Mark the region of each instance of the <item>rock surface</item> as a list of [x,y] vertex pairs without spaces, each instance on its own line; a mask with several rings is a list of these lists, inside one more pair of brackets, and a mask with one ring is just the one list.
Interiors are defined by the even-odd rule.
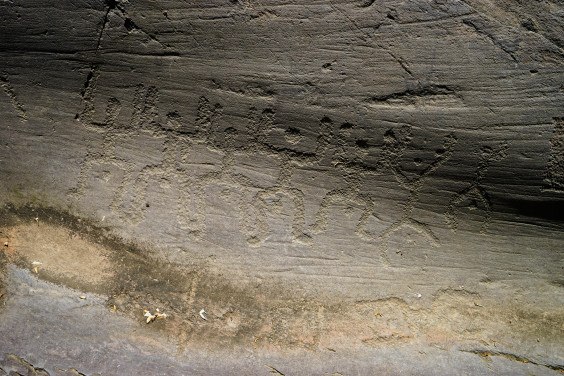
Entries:
[[[335,1],[248,0],[168,1],[85,0],[70,2],[17,0],[0,2],[0,235],[3,247],[0,292],[0,374],[140,374],[149,368],[151,374],[454,374],[560,374],[564,367],[564,4],[556,0],[522,1],[485,0]],[[146,325],[143,310],[155,313],[157,308],[169,315]]]

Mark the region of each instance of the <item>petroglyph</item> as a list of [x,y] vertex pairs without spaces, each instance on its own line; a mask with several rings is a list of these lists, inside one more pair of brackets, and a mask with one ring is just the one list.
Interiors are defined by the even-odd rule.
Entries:
[[145,220],[145,213],[147,206],[147,190],[150,181],[154,181],[171,192],[176,192],[178,196],[178,215],[180,220],[186,208],[186,186],[190,184],[184,178],[186,172],[182,166],[182,162],[186,159],[191,147],[191,143],[187,136],[178,130],[181,117],[175,112],[171,112],[166,115],[166,123],[167,129],[163,128],[158,121],[159,116],[158,107],[158,89],[153,86],[147,87],[138,84],[133,101],[134,109],[131,120],[131,128],[139,131],[146,132],[153,138],[162,139],[162,160],[158,163],[144,166],[137,174],[134,180],[130,179],[126,181],[127,187],[123,192],[133,192],[133,199],[129,205],[122,201],[115,211],[119,213],[124,213],[126,220],[135,225]]
[[136,95],[134,122],[142,129],[147,130],[152,137],[163,138],[162,152],[163,156],[162,161],[158,164],[146,166],[141,170],[133,183],[134,197],[131,206],[125,211],[130,212],[134,225],[142,222],[145,218],[147,190],[150,181],[160,182],[170,192],[177,194],[177,224],[180,229],[187,231],[188,235],[197,239],[202,239],[205,233],[205,227],[206,185],[229,175],[226,171],[233,165],[232,156],[226,155],[224,163],[219,172],[197,177],[193,177],[187,169],[188,157],[194,144],[203,144],[208,145],[212,143],[212,134],[216,129],[217,120],[221,118],[221,106],[217,104],[211,106],[207,98],[200,97],[193,131],[187,131],[181,128],[182,117],[175,111],[167,113],[167,126],[166,130],[154,120],[148,120],[158,118],[158,90],[152,87],[143,92],[141,85],[140,90]]
[[175,135],[175,137],[166,132],[163,143],[163,156],[161,162],[143,167],[134,180],[129,186],[133,191],[133,200],[129,206],[122,205],[121,212],[128,213],[128,218],[131,223],[136,225],[146,219],[145,210],[149,205],[147,202],[148,186],[150,181],[156,182],[172,193],[177,191],[178,197],[178,222],[182,227],[189,205],[185,202],[189,201],[189,197],[186,197],[189,191],[187,188],[190,184],[190,180],[186,178],[186,172],[180,162],[190,149],[191,145],[188,139],[183,135]]
[[347,136],[350,136],[350,130],[355,126],[349,123],[345,123],[340,127],[337,139],[337,149],[332,161],[335,167],[344,175],[345,187],[332,190],[326,194],[321,203],[320,208],[316,216],[316,221],[313,227],[315,232],[319,233],[327,229],[329,208],[333,205],[344,205],[350,212],[355,204],[361,208],[362,214],[356,226],[356,234],[367,241],[373,238],[366,230],[366,224],[374,209],[374,202],[370,196],[360,192],[363,181],[367,178],[368,173],[378,174],[381,172],[378,168],[369,169],[362,165],[365,161],[367,145],[355,143],[353,155],[348,154],[345,148]]
[[[192,226],[197,226],[193,231],[195,236],[200,239],[205,235],[205,213],[206,195],[207,189],[210,185],[215,183],[224,185],[236,191],[240,191],[244,198],[248,189],[254,186],[253,182],[247,177],[236,172],[234,160],[236,148],[233,145],[233,137],[234,129],[228,128],[225,132],[227,135],[225,145],[224,154],[219,167],[219,171],[214,171],[197,177],[195,183],[194,194],[196,202],[196,218],[193,222]],[[246,208],[240,203],[239,208],[241,211],[241,217],[245,218]]]
[[287,196],[292,202],[294,207],[293,214],[292,234],[293,240],[303,244],[311,244],[312,240],[306,229],[305,219],[304,196],[302,191],[292,186],[291,180],[294,171],[298,165],[305,166],[312,166],[319,163],[325,155],[333,134],[332,127],[332,121],[326,117],[320,121],[318,136],[316,140],[316,147],[314,153],[300,153],[295,151],[276,148],[266,142],[267,131],[274,127],[274,112],[269,109],[264,110],[260,116],[255,109],[251,108],[248,118],[249,122],[248,130],[252,138],[252,146],[261,153],[277,158],[280,162],[280,170],[277,180],[273,186],[263,189],[256,193],[252,201],[252,206],[256,212],[255,225],[247,229],[249,236],[248,241],[250,245],[257,246],[268,237],[270,231],[267,224],[267,213],[269,205],[268,198],[274,198],[274,202],[278,202],[280,196]]
[[413,212],[426,178],[450,157],[456,140],[453,136],[444,136],[443,147],[436,151],[435,160],[412,177],[408,177],[407,173],[402,169],[400,162],[411,140],[411,126],[407,125],[388,129],[384,134],[379,158],[375,163],[369,164],[367,158],[370,150],[373,146],[365,139],[356,139],[351,147],[350,133],[356,126],[352,124],[346,123],[341,125],[336,143],[336,151],[332,161],[335,168],[341,172],[346,186],[329,191],[323,199],[316,217],[314,228],[316,232],[326,231],[328,223],[328,216],[329,208],[333,205],[343,205],[348,212],[352,211],[355,206],[360,208],[362,213],[356,225],[356,234],[364,240],[369,241],[375,240],[375,236],[366,229],[369,218],[374,215],[375,203],[373,199],[369,194],[361,193],[361,188],[364,183],[380,175],[391,173],[401,187],[409,191],[409,197],[400,218],[389,226],[378,235],[377,239],[384,242],[397,231],[404,227],[410,227],[427,238],[430,243],[436,245],[439,240],[427,225],[413,218]]
[[[167,199],[176,200],[176,227],[195,240],[203,240],[206,235],[206,224],[208,196],[212,184],[225,187],[222,197],[235,205],[238,211],[240,228],[250,246],[259,246],[269,239],[273,233],[270,222],[275,219],[291,222],[291,241],[303,244],[313,244],[312,235],[327,231],[329,211],[334,206],[342,207],[349,213],[360,210],[355,232],[363,240],[385,242],[401,228],[412,228],[435,246],[439,240],[429,226],[415,218],[414,211],[426,179],[451,156],[457,139],[452,135],[443,136],[442,147],[436,149],[434,161],[414,172],[404,170],[402,159],[412,139],[411,125],[393,126],[383,133],[383,144],[377,145],[372,134],[366,139],[353,139],[352,133],[358,129],[353,123],[343,123],[337,130],[330,117],[323,117],[319,122],[313,147],[309,152],[296,149],[305,138],[297,128],[287,128],[284,134],[285,146],[275,145],[270,142],[271,133],[277,129],[274,110],[268,107],[260,110],[252,106],[247,114],[247,126],[243,134],[236,128],[220,124],[223,114],[223,106],[203,96],[199,98],[193,127],[185,127],[185,120],[177,110],[160,117],[158,108],[159,90],[153,86],[137,85],[132,103],[133,109],[128,125],[120,125],[118,119],[122,106],[118,98],[110,97],[107,101],[104,120],[97,123],[93,99],[100,72],[95,68],[89,75],[83,94],[84,109],[76,118],[87,128],[103,136],[102,147],[90,147],[83,162],[77,185],[70,195],[76,201],[83,197],[94,168],[110,165],[121,171],[121,181],[115,191],[110,208],[130,224],[137,225],[146,219],[148,190],[155,185],[167,191]],[[367,229],[369,219],[374,216],[375,202],[371,194],[363,192],[363,187],[373,179],[386,174],[392,175],[401,188],[410,193],[399,218],[377,235]],[[311,226],[306,224],[305,195],[293,182],[293,176],[298,169],[326,168],[332,166],[345,184],[326,193],[315,216],[315,221]],[[478,198],[489,214],[491,204],[481,184],[482,178],[490,163],[504,156],[505,148],[495,151],[483,149],[475,179],[468,188],[458,193],[446,214],[449,225],[454,229],[457,225],[455,208],[466,199]],[[131,162],[117,156],[116,147],[117,142],[131,141],[138,134],[146,134],[160,142],[162,157],[158,162],[135,168]],[[236,169],[237,158],[259,155],[276,162],[278,171],[275,182],[268,185],[260,184]],[[189,160],[196,144],[218,154],[221,160],[213,171],[195,175]],[[377,160],[368,158],[373,150],[380,151]],[[489,217],[485,218],[483,229],[489,224]]]
[[445,214],[447,223],[452,230],[457,231],[458,223],[456,212],[456,208],[462,203],[469,202],[469,209],[476,209],[481,202],[485,212],[485,216],[481,228],[481,232],[485,233],[491,221],[491,201],[488,194],[483,185],[483,181],[486,173],[492,162],[497,162],[503,160],[507,155],[507,151],[508,147],[507,143],[501,143],[494,149],[488,146],[483,146],[480,150],[480,157],[474,178],[468,187],[459,192],[451,201]]
[[5,93],[9,98],[13,107],[16,111],[18,116],[22,122],[27,121],[27,114],[24,107],[20,101],[19,101],[17,96],[14,90],[9,81],[7,74],[3,73],[0,76],[0,85]]
[[[117,142],[125,142],[131,139],[132,134],[127,128],[120,125],[117,120],[122,108],[121,102],[116,98],[112,97],[108,98],[105,113],[105,118],[101,123],[94,120],[95,111],[93,101],[100,70],[96,69],[89,73],[89,78],[83,94],[84,105],[83,110],[76,118],[88,129],[102,135],[103,137],[101,148],[90,146],[81,165],[81,169],[76,187],[69,192],[69,197],[76,201],[81,200],[84,195],[92,169],[96,166],[103,169],[103,166],[114,166],[123,172],[123,177],[115,193],[110,207],[115,210],[122,199],[127,182],[131,180],[133,166],[131,162],[117,156],[115,151]],[[104,171],[102,175],[102,179],[108,179],[109,171]]]
[[547,165],[545,182],[548,189],[564,191],[564,118],[553,118],[554,127],[553,134],[550,143],[550,158]]
[[[132,103],[133,111],[128,125],[123,126],[117,123],[121,108],[121,102],[115,98],[109,98],[106,108],[106,118],[100,123],[95,121],[94,94],[100,73],[97,68],[89,73],[83,94],[84,106],[83,110],[76,118],[88,129],[103,135],[103,140],[101,150],[91,147],[81,165],[81,170],[77,185],[70,193],[71,198],[78,201],[83,197],[94,166],[101,167],[111,165],[117,167],[123,174],[110,205],[110,209],[120,215],[122,219],[134,225],[138,224],[145,219],[146,200],[148,183],[152,179],[164,182],[179,182],[178,193],[179,191],[179,217],[182,212],[180,208],[186,207],[183,188],[188,184],[181,177],[183,171],[178,162],[184,160],[189,151],[190,143],[186,135],[177,130],[179,115],[174,112],[167,114],[167,124],[171,129],[165,130],[158,121],[158,89],[153,86],[146,87],[141,84],[137,85]],[[133,163],[117,156],[116,149],[117,142],[129,142],[137,135],[144,132],[148,133],[152,137],[163,140],[162,159],[160,163],[144,166],[134,178],[134,167]],[[124,198],[127,193],[133,193],[133,201],[128,203]],[[109,172],[105,172],[101,177],[108,179]]]
[[[133,111],[127,128],[115,124],[122,106],[118,100],[112,97],[108,101],[105,120],[100,124],[93,120],[95,113],[93,97],[100,71],[96,70],[92,72],[84,91],[84,110],[76,117],[89,129],[104,135],[101,151],[89,150],[81,166],[81,171],[76,188],[71,193],[72,199],[79,200],[83,197],[93,166],[98,165],[111,164],[124,171],[123,179],[117,189],[110,208],[124,220],[134,225],[141,223],[145,218],[147,192],[150,181],[156,182],[177,195],[177,220],[179,229],[188,230],[189,235],[201,239],[205,233],[205,189],[207,185],[224,180],[231,175],[233,184],[241,181],[244,185],[253,186],[242,176],[232,174],[233,156],[229,147],[224,148],[225,156],[220,171],[201,176],[196,179],[190,176],[185,165],[193,143],[211,145],[215,122],[221,115],[221,107],[218,103],[212,107],[204,96],[200,98],[194,131],[190,134],[179,129],[182,117],[175,111],[166,114],[167,124],[166,130],[159,122],[158,101],[158,88],[151,86],[137,85],[133,101]],[[157,139],[162,139],[162,160],[158,163],[144,166],[135,175],[133,165],[117,157],[115,148],[117,140],[130,140],[134,136],[144,132]],[[127,203],[124,198],[127,193],[133,193],[133,199]]]
[[130,127],[145,130],[152,132],[154,136],[163,136],[163,131],[157,121],[158,113],[158,109],[157,105],[158,101],[158,90],[155,86],[146,87],[142,84],[137,85],[134,97],[133,104],[134,111],[131,118]]
[[[280,202],[276,196],[286,194],[293,198],[295,211],[303,210],[303,194],[298,190],[292,190],[289,181],[292,173],[289,158],[285,157],[280,160],[280,171],[276,182],[272,187],[263,189],[258,191],[251,200],[251,206],[250,211],[255,211],[254,215],[248,212],[245,229],[248,235],[248,243],[252,246],[258,246],[269,236],[270,232],[267,222],[268,199],[270,196],[274,197],[274,202]],[[281,157],[275,151],[268,147],[267,140],[267,133],[274,127],[274,118],[275,114],[270,108],[264,109],[260,115],[256,108],[250,108],[247,118],[248,120],[247,130],[250,136],[252,144],[261,154],[265,154],[279,159]],[[302,232],[305,226],[302,222],[297,227],[301,226]],[[298,219],[295,214],[294,223]],[[286,192],[286,188],[290,188],[290,191]]]
[[435,151],[435,159],[413,177],[409,177],[400,165],[400,158],[404,149],[411,138],[411,133],[409,128],[404,128],[397,136],[393,130],[387,131],[385,137],[385,144],[383,157],[385,164],[389,165],[397,181],[401,187],[409,191],[409,197],[400,218],[392,224],[379,235],[380,239],[384,241],[391,237],[394,233],[404,227],[410,227],[420,234],[427,238],[432,245],[438,245],[439,240],[432,230],[425,224],[413,218],[413,213],[415,206],[418,201],[420,192],[426,179],[432,173],[451,157],[455,145],[458,140],[452,135],[443,136],[443,146]]
[[198,111],[195,123],[195,132],[193,136],[194,139],[200,142],[211,142],[211,136],[214,131],[214,126],[222,115],[222,106],[218,103],[212,106],[207,98],[201,95],[198,105]]
[[[353,124],[342,124],[335,141],[333,121],[327,116],[320,120],[313,152],[300,152],[288,147],[274,146],[268,142],[268,134],[274,129],[275,113],[270,107],[259,112],[255,107],[248,112],[247,143],[243,146],[235,146],[234,141],[237,131],[230,127],[223,131],[225,142],[216,142],[220,129],[218,125],[222,115],[222,106],[218,103],[212,105],[206,97],[200,97],[193,131],[180,131],[182,116],[175,111],[167,113],[167,128],[158,123],[158,88],[137,85],[133,102],[133,112],[128,126],[121,126],[116,122],[121,110],[121,102],[115,98],[108,98],[105,119],[100,123],[94,121],[93,97],[99,75],[99,70],[93,70],[84,91],[84,109],[77,117],[87,128],[103,135],[102,150],[89,150],[83,163],[76,188],[70,194],[76,201],[83,197],[93,166],[112,165],[123,171],[123,176],[109,207],[134,226],[145,220],[147,192],[150,181],[157,182],[177,197],[177,226],[195,239],[203,239],[206,232],[206,194],[210,185],[221,184],[237,194],[241,229],[247,236],[248,244],[258,246],[268,239],[271,233],[268,222],[269,213],[280,214],[279,204],[288,198],[292,206],[292,239],[298,243],[311,244],[312,238],[305,220],[304,193],[293,185],[292,176],[297,168],[321,166],[323,162],[330,162],[343,177],[346,186],[328,191],[322,201],[311,230],[319,234],[327,229],[329,207],[342,204],[349,211],[358,206],[362,213],[356,227],[356,234],[364,240],[374,240],[374,236],[367,231],[367,223],[374,210],[375,204],[369,194],[361,193],[361,186],[370,178],[391,171],[401,187],[409,191],[410,195],[401,218],[381,233],[378,239],[385,240],[403,226],[411,227],[428,238],[433,244],[439,241],[426,225],[414,219],[412,214],[425,178],[450,157],[455,140],[452,136],[445,137],[443,149],[437,151],[436,159],[416,177],[408,178],[400,166],[400,160],[411,139],[410,126],[387,130],[385,134],[380,158],[374,166],[366,162],[369,146],[366,140],[357,140],[351,152],[346,147]],[[146,131],[152,137],[162,140],[162,158],[159,163],[143,166],[134,177],[133,164],[116,156],[116,140],[130,140],[133,134]],[[235,158],[239,155],[245,156],[253,153],[272,158],[279,162],[279,174],[274,184],[261,188],[248,177],[235,171]],[[187,159],[193,144],[200,144],[223,154],[218,170],[193,177],[186,168]],[[123,200],[129,191],[134,198],[128,203]],[[331,147],[334,153],[329,161],[325,161]]]

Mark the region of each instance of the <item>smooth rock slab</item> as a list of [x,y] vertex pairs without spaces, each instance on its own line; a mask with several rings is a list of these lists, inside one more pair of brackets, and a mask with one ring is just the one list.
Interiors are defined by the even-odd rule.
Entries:
[[[315,351],[302,350],[286,351],[282,354],[254,347],[250,342],[248,346],[229,351],[191,345],[180,351],[174,343],[163,338],[160,330],[153,330],[140,319],[136,322],[128,319],[121,314],[108,311],[104,306],[104,297],[89,293],[84,300],[79,298],[81,292],[44,282],[26,270],[10,267],[7,276],[7,296],[4,305],[0,330],[3,340],[0,344],[0,350],[4,355],[0,362],[0,369],[25,375],[85,375],[105,374],[136,375],[140,374],[163,375],[209,374],[235,375],[240,373],[263,375],[273,374],[296,375],[301,374],[318,375],[331,374],[358,375],[379,373],[398,374],[455,374],[514,375],[520,374],[555,375],[562,372],[515,355],[485,350],[455,349],[447,350],[423,343],[408,346],[340,350],[320,348]],[[24,359],[11,353],[21,354]]]

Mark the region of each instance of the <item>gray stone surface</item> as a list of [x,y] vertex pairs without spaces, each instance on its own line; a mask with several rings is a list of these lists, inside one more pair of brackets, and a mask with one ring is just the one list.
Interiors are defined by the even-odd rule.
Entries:
[[[276,1],[257,0],[161,1],[88,0],[69,2],[15,0],[0,2],[0,189],[3,277],[0,281],[0,352],[7,354],[0,366],[6,373],[45,366],[48,372],[116,373],[89,355],[93,349],[106,353],[103,363],[128,353],[122,374],[139,374],[135,367],[148,367],[172,374],[222,372],[268,374],[263,362],[284,374],[339,372],[349,375],[379,372],[423,374],[516,374],[561,372],[564,365],[564,234],[564,5],[559,1],[448,0]],[[58,311],[59,284],[80,294],[97,294],[97,304],[79,310],[67,327],[58,327],[52,316],[40,312],[40,300],[22,298],[24,284],[44,283],[46,311]],[[56,354],[32,339],[16,312],[23,311],[38,323],[33,331],[61,342]],[[130,334],[144,326],[141,311],[159,307],[175,314],[144,328],[141,336]],[[123,335],[118,342],[106,343],[95,315],[109,315],[108,331]],[[84,330],[93,340],[76,342],[72,335],[85,321],[93,322]],[[204,322],[197,313],[204,307],[212,320]],[[16,273],[13,264],[30,271],[34,277]],[[164,364],[177,366],[176,371],[163,371]],[[160,349],[147,357],[147,346]],[[322,366],[343,363],[343,369]]]
[[[399,348],[394,346],[375,349],[365,349],[361,352],[320,349],[314,352],[303,349],[278,353],[250,347],[234,350],[217,348],[212,352],[197,347],[183,352],[174,343],[165,341],[146,326],[136,325],[118,313],[109,312],[104,306],[105,297],[89,293],[85,301],[77,298],[80,292],[43,282],[28,271],[10,267],[8,274],[10,300],[4,313],[0,333],[10,344],[0,343],[0,351],[6,353],[0,360],[0,367],[7,372],[14,371],[24,375],[68,375],[100,373],[110,375],[178,375],[207,374],[238,375],[242,374],[331,375],[411,374],[441,374],[516,375],[520,374],[555,375],[561,373],[546,366],[546,359],[539,364],[534,360],[500,352],[487,355],[488,351],[462,348],[451,350],[439,349],[428,344],[406,345]],[[26,359],[19,358],[7,351],[25,354]],[[21,332],[13,332],[14,328],[27,328]],[[80,367],[80,373],[74,369],[69,366]]]

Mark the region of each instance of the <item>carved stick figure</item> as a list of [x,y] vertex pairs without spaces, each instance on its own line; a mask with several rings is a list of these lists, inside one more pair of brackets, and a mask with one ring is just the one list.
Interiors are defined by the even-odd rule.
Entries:
[[[438,239],[432,230],[425,224],[413,218],[413,211],[418,200],[420,191],[427,177],[446,161],[451,156],[457,139],[452,135],[448,135],[443,138],[443,147],[435,151],[435,160],[422,170],[413,178],[408,178],[399,163],[399,155],[393,151],[393,147],[385,148],[390,154],[388,158],[390,166],[394,175],[400,186],[409,191],[409,196],[408,201],[400,218],[392,224],[380,234],[380,239],[384,240],[403,227],[409,227],[428,238],[431,243],[435,245],[438,244]],[[388,143],[391,147],[396,144],[405,146],[411,137],[409,132],[398,139],[393,132],[389,134],[387,131]]]
[[[123,195],[125,186],[131,178],[132,168],[132,164],[126,160],[117,156],[115,151],[117,140],[123,141],[128,139],[131,135],[128,129],[119,125],[117,119],[121,110],[121,104],[118,99],[111,97],[107,101],[105,118],[101,123],[94,121],[94,115],[95,111],[93,102],[93,98],[99,75],[98,68],[91,72],[92,75],[89,81],[89,86],[85,89],[83,97],[84,101],[84,107],[82,112],[77,115],[77,119],[88,129],[103,135],[101,151],[94,147],[89,147],[85,158],[81,164],[81,169],[76,186],[69,193],[70,198],[78,201],[83,197],[93,165],[112,165],[122,170],[123,176],[120,183],[115,192],[111,207],[114,208],[118,205]],[[105,172],[101,178],[108,179],[109,172]]]
[[206,219],[205,208],[206,196],[208,188],[211,184],[220,184],[239,191],[248,189],[253,186],[253,182],[247,177],[237,172],[235,164],[235,154],[238,149],[234,145],[235,129],[229,128],[224,131],[225,135],[225,140],[222,144],[223,157],[218,170],[204,174],[195,178],[193,183],[195,200],[197,200],[196,207],[196,220],[189,225],[196,236],[202,238],[205,233],[205,217]]
[[[280,160],[280,171],[277,180],[273,186],[259,190],[251,200],[251,206],[256,212],[254,218],[247,214],[246,220],[249,234],[248,243],[253,246],[258,246],[271,234],[267,222],[267,212],[269,208],[268,198],[274,197],[276,202],[281,197],[288,197],[292,201],[293,207],[292,236],[294,241],[304,244],[311,244],[311,236],[306,233],[304,199],[304,195],[301,190],[292,186],[291,179],[297,164],[304,165],[313,165],[319,163],[324,156],[332,136],[332,121],[326,117],[320,121],[319,130],[315,151],[310,153],[303,153],[295,152],[289,149],[278,149],[267,143],[267,133],[274,127],[274,112],[268,108],[259,116],[254,108],[250,110],[249,117],[249,125],[248,130],[251,135],[251,142],[253,149],[263,154],[271,156]],[[254,227],[250,224],[254,222]]]
[[205,194],[203,186],[212,180],[212,176],[205,176],[197,179],[189,175],[184,166],[186,158],[192,147],[192,142],[205,143],[211,143],[211,136],[214,126],[221,115],[221,106],[211,107],[207,98],[203,97],[199,100],[194,132],[181,132],[179,121],[181,117],[175,111],[167,114],[167,129],[154,120],[158,118],[158,110],[156,106],[158,99],[158,89],[151,87],[144,89],[143,85],[139,85],[134,100],[134,120],[139,129],[149,132],[154,138],[163,138],[162,161],[156,164],[145,166],[139,173],[134,183],[134,200],[128,219],[136,224],[145,219],[147,189],[150,181],[155,181],[172,191],[177,191],[177,224],[180,229],[188,231],[188,235],[200,240],[205,234]]
[[316,217],[316,221],[313,230],[318,233],[326,231],[328,224],[328,215],[330,206],[340,204],[345,205],[347,210],[351,210],[355,205],[361,207],[362,213],[355,230],[358,236],[369,241],[372,237],[368,232],[366,228],[368,220],[373,213],[375,204],[370,195],[361,193],[362,184],[365,180],[368,173],[380,173],[379,169],[369,169],[363,164],[368,152],[367,150],[369,146],[362,142],[355,143],[352,154],[345,149],[346,145],[346,139],[350,134],[350,129],[354,127],[352,124],[344,123],[340,128],[336,143],[337,149],[332,161],[335,167],[343,173],[345,183],[344,187],[331,190],[324,197],[322,201]]
[[445,214],[447,224],[455,233],[458,226],[458,222],[456,216],[456,206],[467,200],[471,200],[474,208],[477,206],[477,202],[481,202],[485,209],[485,217],[481,227],[481,233],[485,233],[491,221],[491,202],[488,194],[483,185],[483,180],[488,169],[492,162],[501,161],[507,156],[507,151],[508,147],[507,143],[500,143],[495,150],[488,146],[483,146],[480,150],[480,156],[474,179],[468,187],[457,193],[450,203]]

